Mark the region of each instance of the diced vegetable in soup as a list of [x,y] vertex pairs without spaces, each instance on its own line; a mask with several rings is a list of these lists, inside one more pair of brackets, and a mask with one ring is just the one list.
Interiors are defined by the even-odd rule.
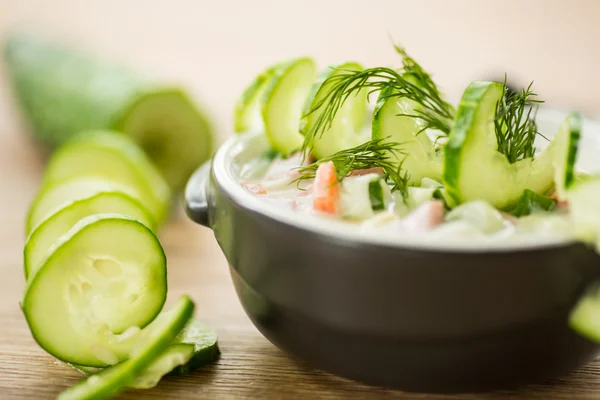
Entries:
[[[246,174],[240,183],[249,193],[283,211],[333,224],[342,224],[370,235],[415,236],[434,239],[497,240],[552,237],[600,243],[600,213],[592,206],[600,191],[600,178],[575,170],[583,120],[578,113],[569,114],[553,131],[538,132],[535,110],[539,101],[529,87],[520,91],[509,91],[505,83],[476,81],[467,86],[460,102],[455,105],[447,101],[430,75],[401,48],[396,47],[403,63],[396,69],[381,67],[364,69],[355,63],[341,64],[347,67],[324,71],[320,78],[314,78],[312,68],[285,70],[276,79],[297,79],[298,90],[279,91],[255,117],[269,126],[266,138],[271,147],[268,157],[248,163],[244,170],[252,170],[252,165],[269,165],[256,174]],[[374,109],[369,113],[368,97],[377,98]],[[275,132],[273,126],[284,123],[286,131]],[[308,93],[304,102],[298,100],[299,93]]]

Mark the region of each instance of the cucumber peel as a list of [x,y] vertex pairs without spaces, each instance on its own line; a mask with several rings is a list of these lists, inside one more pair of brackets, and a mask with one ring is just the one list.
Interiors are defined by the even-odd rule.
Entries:
[[[368,135],[363,130],[367,114],[367,90],[360,90],[355,95],[348,97],[337,113],[330,127],[319,136],[313,139],[311,153],[318,159],[326,157],[340,151],[360,145],[369,139]],[[317,108],[327,97],[334,83],[324,83],[331,77],[346,71],[359,71],[364,68],[359,64],[354,62],[347,62],[339,65],[332,66],[321,72],[313,84],[307,98],[304,110],[304,116],[301,121],[300,131],[305,136],[310,134],[322,113],[321,109]]]
[[299,130],[299,125],[302,115],[303,106],[310,91],[312,83],[316,75],[316,67],[314,61],[309,58],[300,58],[286,63],[276,70],[265,91],[263,97],[262,113],[266,136],[272,148],[286,157],[301,148],[303,141],[303,137]]
[[176,191],[181,190],[192,171],[211,156],[213,149],[213,130],[206,115],[194,104],[182,89],[159,85],[133,72],[121,67],[28,33],[16,32],[7,37],[4,48],[4,60],[13,91],[24,116],[31,127],[32,135],[46,147],[51,149],[62,144],[80,132],[101,129],[115,129],[133,137],[158,167],[172,189]]
[[32,270],[27,283],[21,306],[32,334],[40,346],[60,360],[71,363],[90,366],[103,367],[117,363],[129,356],[138,331],[153,320],[164,304],[167,288],[165,254],[155,235],[139,221],[119,215],[99,214],[82,219],[65,235],[59,239],[55,249],[37,270]]
[[439,181],[441,178],[443,161],[442,156],[435,151],[434,144],[425,131],[423,123],[420,119],[402,115],[400,114],[415,115],[418,104],[412,100],[393,96],[394,92],[390,87],[381,90],[373,113],[372,128],[372,139],[382,139],[389,138],[385,141],[401,143],[401,148],[404,154],[395,154],[391,155],[399,166],[402,162],[402,169],[408,173],[408,185],[418,185],[424,177]]
[[[180,375],[189,373],[202,366],[210,363],[217,359],[220,353],[218,346],[217,333],[211,328],[203,324],[196,319],[192,317],[170,346],[156,359],[141,372],[134,382],[128,385],[128,387],[139,389],[146,389],[156,386],[162,377],[166,375]],[[73,367],[85,374],[90,375],[100,372],[103,369],[98,368],[75,365]]]
[[562,125],[555,137],[543,151],[535,158],[525,158],[511,164],[505,156],[498,151],[493,121],[497,102],[502,96],[504,88],[502,84],[495,82],[472,82],[464,93],[458,108],[455,122],[451,130],[445,150],[443,180],[448,193],[456,204],[474,200],[484,200],[498,209],[505,210],[515,206],[524,191],[528,189],[539,194],[545,194],[553,187],[556,171],[560,160],[568,159],[566,170],[572,170],[573,156],[569,155],[576,146],[575,142],[579,139],[579,132],[569,119]]
[[142,331],[137,339],[136,346],[127,360],[88,377],[69,388],[58,396],[58,400],[75,400],[107,398],[115,395],[133,382],[147,366],[155,361],[165,351],[193,314],[194,304],[187,296],[183,296],[169,311],[162,313],[149,325]]

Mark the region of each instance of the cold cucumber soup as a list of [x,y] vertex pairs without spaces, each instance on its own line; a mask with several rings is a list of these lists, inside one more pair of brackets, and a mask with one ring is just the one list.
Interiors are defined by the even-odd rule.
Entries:
[[295,215],[297,220],[320,226],[327,225],[365,237],[384,236],[390,241],[449,241],[475,243],[541,243],[579,240],[597,244],[600,230],[600,205],[594,200],[600,193],[600,176],[579,168],[578,156],[584,122],[579,112],[567,113],[554,125],[537,116],[539,99],[530,86],[519,91],[511,91],[504,82],[476,81],[467,86],[460,101],[455,106],[447,100],[429,74],[401,48],[396,47],[402,65],[395,69],[384,67],[365,68],[353,62],[336,65],[318,73],[313,59],[301,58],[277,64],[266,69],[241,95],[235,110],[235,129],[240,134],[265,136],[268,147],[242,165],[237,177],[242,188],[277,212]]

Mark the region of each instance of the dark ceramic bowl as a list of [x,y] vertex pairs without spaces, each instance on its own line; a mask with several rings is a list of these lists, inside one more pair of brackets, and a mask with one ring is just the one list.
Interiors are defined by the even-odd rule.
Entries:
[[245,191],[237,182],[243,164],[265,150],[267,146],[261,135],[246,135],[232,139],[222,146],[211,163],[200,168],[188,183],[186,195],[188,216],[195,221],[212,229],[229,263],[232,279],[242,304],[251,320],[267,339],[280,348],[322,370],[370,384],[421,392],[467,392],[514,388],[523,384],[540,382],[563,375],[586,363],[597,354],[599,347],[574,332],[568,325],[568,315],[587,286],[600,278],[600,257],[581,243],[547,239],[507,246],[506,244],[475,246],[463,240],[461,244],[444,244],[413,241],[399,243],[377,237],[359,235],[351,229],[329,226],[276,209]]

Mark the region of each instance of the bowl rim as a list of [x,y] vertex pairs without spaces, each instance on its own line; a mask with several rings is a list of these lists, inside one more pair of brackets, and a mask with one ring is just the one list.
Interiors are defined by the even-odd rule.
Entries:
[[[263,134],[260,132],[250,132],[240,135],[234,135],[221,145],[212,160],[212,173],[218,184],[227,195],[241,207],[261,216],[310,233],[322,235],[335,240],[343,240],[348,244],[354,246],[374,245],[399,250],[420,250],[450,253],[484,253],[488,252],[499,253],[540,250],[549,248],[568,247],[579,242],[575,238],[536,236],[529,239],[521,236],[516,241],[492,239],[471,241],[465,237],[457,240],[447,239],[427,239],[427,233],[419,235],[372,235],[373,230],[348,229],[349,224],[343,221],[329,220],[322,217],[298,214],[276,207],[272,207],[268,203],[246,191],[235,176],[232,166],[234,157],[245,151],[244,142]],[[552,109],[540,109],[538,116],[549,122],[558,124],[568,113]],[[597,131],[598,141],[598,148],[600,148],[600,123],[587,119],[585,123],[590,125]]]

